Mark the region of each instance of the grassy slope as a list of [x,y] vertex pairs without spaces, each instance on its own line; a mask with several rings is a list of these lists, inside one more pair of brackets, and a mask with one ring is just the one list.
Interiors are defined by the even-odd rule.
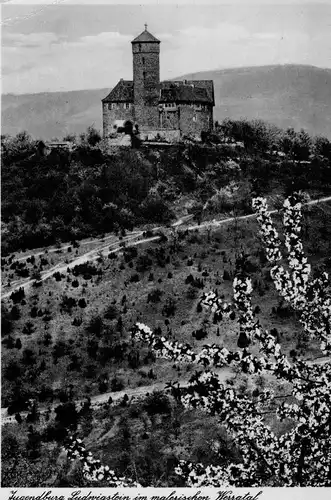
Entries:
[[[254,294],[254,304],[261,306],[260,320],[269,328],[275,327],[283,333],[282,342],[287,351],[295,347],[300,326],[290,318],[282,319],[271,315],[271,308],[278,305],[278,298],[267,278],[267,268],[259,263],[260,245],[255,235],[257,231],[256,224],[253,220],[240,223],[236,232],[233,223],[212,233],[210,242],[207,233],[188,235],[181,243],[180,251],[172,251],[170,242],[164,244],[166,251],[165,255],[170,257],[170,262],[163,267],[158,266],[154,256],[151,269],[138,273],[140,282],[130,282],[130,277],[136,273],[136,258],[122,269],[123,258],[119,256],[114,260],[105,259],[97,264],[103,275],[86,281],[81,275],[77,277],[80,286],[74,288],[71,283],[76,278],[70,273],[59,282],[52,278],[26,296],[26,305],[20,306],[21,318],[14,322],[13,337],[22,339],[22,350],[3,348],[3,367],[7,364],[9,358],[21,358],[23,348],[31,348],[47,360],[45,370],[33,381],[27,383],[37,388],[41,381],[55,389],[73,383],[77,397],[98,393],[98,376],[107,372],[110,381],[115,374],[123,379],[125,386],[133,387],[153,383],[146,376],[148,370],[152,367],[159,381],[171,380],[176,373],[168,362],[159,360],[154,364],[142,365],[135,369],[129,368],[127,362],[115,363],[111,360],[103,366],[89,357],[86,352],[87,333],[86,328],[91,318],[98,315],[103,317],[109,304],[115,301],[123,320],[123,334],[113,337],[120,340],[125,338],[130,327],[138,320],[153,327],[160,326],[166,334],[165,318],[161,311],[168,297],[174,298],[176,305],[175,315],[168,318],[169,328],[177,339],[197,345],[221,341],[227,347],[236,348],[238,327],[235,322],[223,321],[220,325],[212,325],[212,317],[203,313],[196,314],[198,298],[202,292],[217,288],[220,294],[224,294],[226,300],[231,300],[232,280],[223,280],[223,270],[234,271],[235,247],[247,250],[257,268],[251,276],[261,282],[261,291]],[[51,355],[52,347],[42,345],[45,332],[51,333],[53,344],[58,340],[67,342],[72,338],[71,354],[78,354],[80,361],[80,371],[68,371],[69,356],[63,356],[54,366]],[[204,290],[197,290],[196,299],[188,298],[185,279],[190,274],[204,279]],[[73,307],[70,314],[59,309],[63,294],[78,299],[84,297],[87,303],[87,308]],[[201,327],[205,318],[209,320],[209,334],[207,340],[196,341],[191,335],[194,330]],[[44,321],[44,317],[30,318],[30,311],[34,305],[39,309],[49,311],[52,317],[51,321]],[[163,290],[160,303],[147,303],[147,295],[156,288]],[[105,346],[110,327],[114,328],[117,322],[105,319],[105,330],[99,343]],[[22,334],[23,325],[29,320],[33,322],[36,331],[30,335]],[[96,365],[96,375],[87,381],[85,371],[87,364]],[[138,256],[145,253],[148,248],[158,248],[158,243],[138,247]],[[10,397],[11,390],[7,381],[3,380],[3,398]],[[73,318],[82,318],[81,326],[72,326]],[[125,294],[127,312],[123,313],[124,306],[120,301]],[[193,265],[188,265],[188,257],[193,257]],[[153,281],[149,280],[149,273],[153,271]],[[220,337],[215,336],[219,327]],[[168,279],[169,271],[173,276]],[[208,274],[203,276],[205,270]]]
[[[217,288],[227,301],[232,299],[232,281],[222,279],[224,270],[233,271],[235,248],[250,252],[252,263],[259,265],[250,277],[261,281],[261,287],[254,290],[253,304],[260,307],[259,319],[267,329],[277,328],[281,335],[282,348],[287,352],[296,347],[300,327],[292,317],[282,318],[271,314],[272,307],[278,305],[278,297],[268,279],[265,263],[259,261],[260,245],[256,236],[257,228],[254,220],[239,223],[236,230],[234,224],[220,228],[209,236],[207,232],[191,233],[180,241],[181,248],[171,252],[172,241],[164,242],[165,254],[170,256],[170,262],[161,268],[153,258],[153,281],[149,280],[150,269],[140,274],[140,282],[130,283],[128,278],[135,273],[137,258],[123,266],[123,256],[98,262],[98,267],[103,270],[102,277],[89,280],[78,277],[79,287],[74,289],[67,279],[73,280],[71,273],[58,283],[53,277],[26,297],[27,304],[20,307],[22,317],[15,322],[14,337],[20,337],[23,345],[21,351],[2,349],[3,368],[10,358],[21,357],[24,348],[31,348],[38,353],[38,365],[43,358],[47,367],[32,382],[27,369],[21,383],[39,389],[42,383],[52,386],[54,390],[74,384],[74,398],[98,393],[98,375],[107,373],[110,381],[115,374],[122,379],[126,387],[149,385],[152,392],[154,381],[145,376],[152,367],[157,377],[155,382],[186,378],[194,368],[182,366],[179,372],[169,361],[161,360],[142,365],[134,369],[129,367],[126,361],[115,363],[111,360],[102,367],[98,361],[88,359],[86,352],[86,327],[95,313],[103,317],[108,305],[115,301],[122,314],[124,326],[122,339],[126,337],[129,327],[138,319],[152,327],[159,326],[166,333],[162,308],[167,297],[174,297],[176,304],[176,315],[169,318],[169,327],[178,340],[191,343],[197,348],[207,342],[221,343],[236,350],[238,324],[225,320],[218,325],[212,325],[212,316],[204,312],[196,313],[198,298],[203,290],[198,290],[196,299],[188,298],[185,280],[189,274],[204,278],[204,291]],[[173,457],[197,461],[216,462],[220,457],[213,450],[215,443],[221,446],[221,455],[231,448],[227,438],[214,417],[207,416],[198,411],[186,411],[173,406],[171,415],[163,414],[150,415],[146,410],[144,401],[125,407],[105,407],[82,419],[79,430],[89,450],[111,467],[133,477],[142,478],[143,484],[166,486],[178,484],[173,472]],[[25,467],[25,474],[10,476],[6,467],[7,486],[34,486],[46,485],[65,486],[82,486],[79,470],[75,467],[66,468],[60,449],[54,441],[42,443],[41,457],[36,460],[25,460],[24,455],[30,424],[24,423],[19,426],[7,425],[3,430],[4,440],[14,435],[18,440],[22,456],[19,460],[19,467]],[[54,341],[63,340],[80,358],[80,370],[68,371],[69,358],[65,355],[54,366],[51,354],[52,346],[46,348],[41,341],[45,332],[46,323]],[[317,236],[310,232],[321,218],[317,207],[311,210],[305,247],[315,268],[327,253],[327,242],[316,245]],[[271,380],[250,380],[244,375],[236,376],[235,383],[237,390],[251,389],[257,384],[271,384],[279,394],[288,394],[288,387]],[[59,303],[63,294],[80,298],[85,288],[86,309],[74,308],[71,315],[60,311]],[[44,323],[42,316],[32,319],[28,315],[33,304],[50,310],[53,320]],[[191,332],[200,327],[207,318],[209,338],[198,341],[192,338]],[[156,304],[147,303],[147,294],[157,287],[164,291],[161,302]],[[291,425],[287,422],[280,424],[272,414],[267,418],[276,432],[283,432]],[[26,319],[33,321],[36,331],[29,336],[21,334]],[[96,372],[93,377],[87,378],[85,370],[87,364],[94,364]],[[150,244],[138,249],[138,257],[149,249],[157,249],[159,244]],[[10,397],[11,389],[3,377],[3,398]],[[310,357],[317,353],[316,344],[312,342],[306,354]],[[71,324],[74,317],[82,317],[82,326],[75,327]],[[125,293],[127,311],[124,315],[121,299]],[[45,424],[33,426],[38,430],[45,430]],[[107,327],[117,321],[104,320]],[[188,266],[188,257],[194,262]],[[46,464],[47,471],[39,465]],[[203,276],[205,270],[209,275]]]

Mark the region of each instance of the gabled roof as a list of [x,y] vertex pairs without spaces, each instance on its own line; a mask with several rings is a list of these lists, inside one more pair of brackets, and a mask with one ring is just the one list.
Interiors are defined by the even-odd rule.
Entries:
[[103,102],[129,102],[133,103],[133,81],[130,81],[121,79],[118,83],[102,101]]
[[[170,102],[197,103],[214,104],[213,95],[213,84],[209,85],[204,85],[201,81],[198,83],[202,84],[197,86],[195,81],[185,83],[181,81],[182,82],[171,82],[167,81],[161,83],[161,89],[159,101],[162,102]],[[210,81],[204,81],[207,83]]]
[[131,43],[149,42],[153,42],[160,43],[160,41],[145,29],[141,34],[134,39]]
[[[214,95],[213,80],[205,80],[203,81],[165,81],[160,83],[160,93],[159,102],[195,103],[214,104]],[[134,101],[133,81],[121,80],[118,83],[102,101],[103,102],[128,102],[133,103]]]

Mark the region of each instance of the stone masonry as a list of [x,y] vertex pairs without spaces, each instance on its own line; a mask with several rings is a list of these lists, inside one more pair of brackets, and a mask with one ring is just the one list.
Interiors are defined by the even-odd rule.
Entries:
[[147,24],[145,30],[131,42],[133,58],[133,81],[121,80],[102,101],[103,113],[103,133],[105,138],[115,138],[119,132],[130,133],[136,128],[145,136],[149,136],[152,132],[159,136],[166,135],[175,137],[186,136],[200,137],[202,131],[210,131],[213,127],[214,88],[212,80],[186,81],[168,81],[160,82],[160,65],[159,61],[160,49],[160,41],[147,31]]

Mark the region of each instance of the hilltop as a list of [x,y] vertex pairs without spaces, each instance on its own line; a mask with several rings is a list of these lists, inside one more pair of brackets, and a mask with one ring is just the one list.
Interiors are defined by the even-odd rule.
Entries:
[[[214,120],[222,120],[227,117],[233,119],[246,118],[250,120],[256,118],[268,121],[282,128],[292,127],[298,130],[303,128],[312,135],[323,135],[331,138],[331,70],[303,65],[276,65],[204,71],[182,76],[181,78],[214,80],[216,102],[214,112]],[[76,91],[13,95],[7,94],[2,96],[2,133],[15,134],[22,130],[26,130],[35,137],[49,139],[53,137],[61,137],[69,132],[80,133],[92,125],[101,130],[102,122],[101,99],[107,95],[109,88]]]

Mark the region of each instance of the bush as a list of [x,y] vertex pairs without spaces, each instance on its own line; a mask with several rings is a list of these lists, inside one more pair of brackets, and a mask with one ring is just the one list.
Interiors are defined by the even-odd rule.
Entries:
[[118,308],[114,304],[110,304],[107,308],[104,318],[111,320],[117,319],[119,314]]
[[156,303],[160,301],[161,299],[162,294],[163,296],[163,291],[159,289],[153,289],[148,295],[147,299],[147,303],[152,302],[152,303]]
[[136,247],[132,246],[133,247],[127,247],[123,249],[123,254],[124,260],[127,264],[128,263],[138,256],[138,251]]
[[111,391],[113,392],[117,392],[123,390],[125,387],[124,381],[122,379],[115,377],[111,380]]
[[87,130],[87,133],[85,137],[89,145],[93,147],[94,146],[102,140],[102,138],[100,134],[94,127],[90,126],[89,126]]
[[192,335],[197,340],[201,340],[207,337],[208,335],[208,333],[206,329],[204,327],[193,332]]
[[17,304],[23,300],[25,296],[25,292],[23,287],[20,287],[19,290],[16,291],[11,293],[10,298],[13,302],[15,304]]
[[168,297],[164,306],[162,310],[162,315],[167,317],[174,316],[175,314],[176,309],[176,305],[175,301],[172,297]]
[[78,305],[81,308],[86,308],[87,306],[87,304],[85,298],[81,298],[80,300],[79,298]]
[[14,305],[11,310],[10,316],[11,314],[11,319],[15,321],[20,319],[21,315],[21,313],[19,307],[16,305]]
[[145,410],[149,415],[164,414],[171,414],[171,404],[169,399],[163,392],[159,391],[155,391],[146,397],[143,406]]
[[149,222],[162,222],[164,223],[170,221],[173,215],[167,204],[161,197],[155,195],[145,199],[141,206],[141,213],[144,218]]
[[101,335],[104,329],[104,323],[102,318],[100,315],[96,315],[91,318],[88,325],[86,329],[88,333],[92,334],[99,338]]
[[31,335],[35,330],[35,329],[32,322],[31,321],[27,321],[24,326],[22,332],[26,335]]
[[136,263],[136,268],[137,272],[144,272],[150,269],[153,263],[153,262],[147,254],[143,254],[139,256]]
[[77,303],[77,301],[76,299],[72,297],[68,297],[67,295],[64,295],[60,303],[60,308],[64,310],[66,312],[70,313],[73,307],[76,307]]

